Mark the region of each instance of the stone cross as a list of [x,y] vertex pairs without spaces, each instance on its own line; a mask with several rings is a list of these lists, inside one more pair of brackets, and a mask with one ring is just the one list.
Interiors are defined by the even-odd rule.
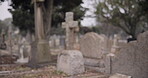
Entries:
[[73,12],[67,12],[66,15],[65,22],[62,23],[62,28],[65,28],[66,30],[66,49],[74,49],[74,46],[76,42],[77,32],[79,31],[78,22],[79,21],[74,21],[74,16]]

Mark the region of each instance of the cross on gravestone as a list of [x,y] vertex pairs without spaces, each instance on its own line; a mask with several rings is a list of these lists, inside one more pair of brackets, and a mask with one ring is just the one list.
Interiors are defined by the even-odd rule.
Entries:
[[73,20],[74,16],[73,12],[67,12],[66,15],[65,22],[62,23],[62,28],[65,28],[66,30],[66,49],[74,49],[74,46],[76,42],[77,32],[79,31],[78,22],[79,21],[74,21],[74,18]]

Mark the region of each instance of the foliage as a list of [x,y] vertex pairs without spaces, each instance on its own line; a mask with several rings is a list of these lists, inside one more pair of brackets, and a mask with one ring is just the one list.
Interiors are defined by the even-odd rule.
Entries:
[[148,7],[147,3],[148,5],[148,0],[140,0],[139,3],[139,4],[142,8],[143,12],[147,13],[148,11]]
[[[33,5],[31,1],[32,0],[12,0],[12,4],[9,6],[12,6],[13,9],[10,9],[11,14],[12,12],[13,20],[13,24],[18,27],[20,27],[18,28],[22,31],[30,30],[28,31],[34,32],[34,12]],[[82,2],[82,0],[52,0],[54,1],[53,4],[53,10],[49,9],[51,10],[46,10],[49,11],[53,11],[52,16],[44,16],[47,18],[52,17],[52,25],[50,26],[57,28],[55,27],[59,27],[61,26],[61,22],[65,21],[64,20],[64,17],[65,13],[69,11],[73,11],[75,14],[75,20],[79,20],[82,19],[83,15],[84,17],[85,9],[80,6],[80,5]],[[45,0],[44,6],[45,4],[45,9],[47,9],[46,7],[50,5],[46,2],[50,0]],[[47,22],[50,22],[50,20],[47,20]]]
[[89,32],[94,32],[100,34],[100,28],[97,26],[91,26],[89,27],[80,27],[80,32],[79,33],[84,35],[85,34]]
[[21,33],[25,33],[27,29],[28,30],[31,32],[34,32],[34,11],[33,6],[30,2],[32,1],[30,0],[24,0],[20,1],[16,0],[12,0],[12,4],[9,6],[12,6],[13,9],[10,9],[11,14],[12,12],[13,22],[12,23],[21,30]]
[[139,1],[139,4],[142,9],[142,11],[141,11],[145,16],[146,19],[145,20],[147,23],[144,24],[147,24],[143,26],[144,28],[144,29],[148,30],[148,6],[147,3],[148,5],[148,0],[143,0]]
[[96,12],[95,12],[98,17],[97,19],[103,23],[108,23],[110,25],[119,27],[125,32],[130,35],[134,38],[136,38],[139,33],[144,29],[142,28],[145,23],[148,23],[143,19],[146,19],[144,13],[143,15],[143,10],[141,8],[138,3],[140,1],[138,0],[129,0],[131,1],[127,0],[105,0],[103,1],[99,1],[99,3],[97,7],[95,8],[97,9]]

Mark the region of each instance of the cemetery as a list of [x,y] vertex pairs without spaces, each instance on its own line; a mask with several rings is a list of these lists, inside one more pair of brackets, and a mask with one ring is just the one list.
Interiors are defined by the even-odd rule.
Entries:
[[[133,8],[139,6],[140,10],[136,11],[132,10],[130,11],[134,11],[128,16],[122,16],[124,15],[128,15],[128,10],[119,6],[118,3],[131,3],[128,1],[122,1],[117,2],[111,1],[112,5],[108,0],[101,1],[97,0],[88,1],[84,0],[62,0],[58,2],[58,0],[34,0],[21,2],[10,0],[10,5],[13,9],[9,9],[13,16],[11,19],[7,19],[3,21],[0,20],[0,78],[148,78],[148,25],[147,18],[143,18],[148,16],[145,12],[146,9],[142,6],[144,1],[139,1],[139,5],[135,4],[136,2],[133,1]],[[92,18],[95,18],[96,26],[91,25],[84,27],[81,20],[87,18],[87,13],[93,9],[84,7],[85,3],[94,3],[90,6],[94,6],[96,7],[94,12]],[[115,13],[115,15],[113,15],[115,7],[120,9],[118,9],[119,13]],[[104,12],[109,12],[111,9],[110,15],[100,15]],[[4,0],[0,0],[0,7],[6,1]],[[135,13],[139,13],[139,15],[136,19],[134,12]],[[27,16],[27,12],[30,14],[30,16]],[[92,20],[90,21],[86,23],[91,23]],[[115,12],[117,12],[116,8]]]

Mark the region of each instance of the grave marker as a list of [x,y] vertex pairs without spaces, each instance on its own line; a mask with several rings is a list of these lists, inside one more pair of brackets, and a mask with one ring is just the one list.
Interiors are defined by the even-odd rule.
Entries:
[[49,46],[48,42],[45,38],[45,33],[43,23],[43,17],[42,8],[44,0],[34,0],[34,4],[35,16],[35,42],[33,42],[32,47],[30,62],[31,63],[35,64],[48,62],[50,61],[50,57]]
[[74,21],[73,17],[74,19],[73,12],[67,12],[66,15],[65,22],[62,23],[62,27],[66,29],[66,49],[74,49],[74,45],[76,44],[76,39],[77,33],[75,33],[79,31],[78,22],[79,21]]

